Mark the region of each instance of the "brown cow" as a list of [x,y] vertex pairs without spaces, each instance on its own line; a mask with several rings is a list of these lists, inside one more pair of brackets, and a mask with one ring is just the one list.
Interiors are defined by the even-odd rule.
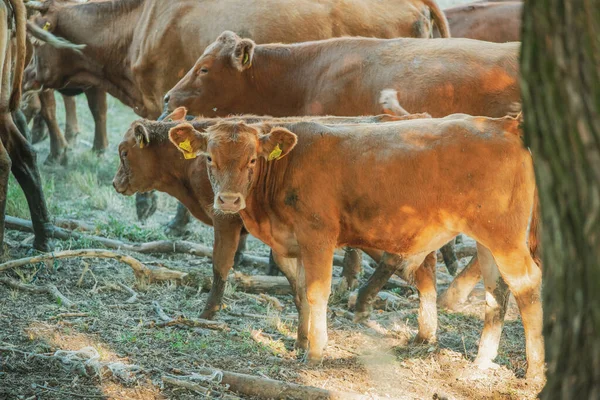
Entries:
[[[213,259],[214,278],[209,298],[202,314],[202,318],[211,318],[219,310],[228,273],[235,262],[234,258],[239,259],[244,246],[246,234],[239,218],[214,214],[212,205],[214,197],[206,172],[206,165],[202,158],[186,162],[168,140],[168,130],[179,122],[157,122],[143,120],[132,123],[119,147],[120,165],[112,184],[118,192],[126,195],[153,190],[163,191],[175,197],[185,205],[198,220],[214,226],[215,240]],[[421,114],[402,117],[385,115],[353,118],[325,117],[317,120],[330,123],[369,123],[428,117]],[[300,119],[296,118],[275,119],[268,117],[248,116],[244,118],[250,122],[264,121],[265,126],[289,124]],[[204,129],[219,121],[212,119],[194,120],[193,125],[198,129]],[[295,285],[295,271],[290,272],[286,263],[281,263],[281,268],[293,287]],[[180,108],[165,120],[176,120],[185,118],[185,112]]]
[[49,235],[51,227],[42,188],[34,150],[14,124],[11,112],[16,112],[20,103],[22,78],[26,56],[26,11],[22,0],[9,0],[10,6],[5,2],[0,2],[0,50],[2,70],[0,85],[0,236],[0,245],[4,241],[4,221],[9,173],[13,173],[23,190],[28,202],[35,234],[34,247],[44,251],[49,250]]
[[[461,5],[444,10],[453,36],[459,38],[468,38],[493,42],[502,43],[520,40],[522,6],[522,2],[510,1],[512,2],[480,2]],[[439,32],[435,31],[433,37],[440,37]]]
[[[541,270],[530,254],[537,243],[536,187],[531,155],[523,146],[517,120],[511,117],[493,118],[461,116],[443,119],[424,119],[385,124],[342,126],[325,126],[312,123],[299,123],[289,129],[278,127],[270,129],[241,122],[222,122],[201,132],[186,122],[171,129],[168,137],[185,157],[203,153],[214,196],[213,209],[224,215],[239,215],[250,233],[268,245],[281,257],[298,258],[299,291],[302,305],[299,316],[299,347],[308,346],[307,359],[311,362],[320,362],[327,339],[327,302],[330,292],[334,248],[341,246],[365,247],[386,251],[371,281],[387,280],[396,269],[415,282],[420,294],[419,340],[434,340],[436,331],[435,280],[433,270],[419,267],[427,255],[463,231],[476,240],[488,298],[484,329],[476,362],[481,366],[489,365],[496,356],[509,290],[514,294],[520,308],[526,337],[528,378],[542,378],[544,358],[540,294]],[[373,292],[362,290],[358,296],[371,302]],[[357,317],[364,317],[367,310],[357,310]]]
[[232,32],[224,32],[204,53],[189,72],[164,98],[170,110],[183,105],[194,115],[214,116],[241,113],[268,113],[275,116],[298,115],[356,115],[375,114],[379,112],[382,93],[387,89],[395,90],[400,104],[409,112],[429,112],[433,117],[459,113],[500,117],[516,111],[520,101],[518,70],[519,43],[500,44],[462,39],[421,40],[408,38],[398,39],[342,38],[288,45],[282,44],[256,45],[251,39],[242,39]]

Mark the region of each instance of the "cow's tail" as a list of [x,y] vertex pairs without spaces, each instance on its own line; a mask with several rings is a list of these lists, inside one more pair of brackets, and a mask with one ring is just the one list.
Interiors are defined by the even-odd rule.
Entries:
[[436,1],[437,0],[422,0],[425,5],[429,8],[432,15],[434,21],[439,31],[442,38],[450,38],[451,36],[448,22],[446,17],[444,13],[440,8]]
[[22,83],[25,65],[25,60],[27,55],[26,44],[26,20],[27,14],[25,6],[22,0],[9,0],[14,13],[16,38],[17,47],[15,59],[15,69],[12,78],[12,90],[9,102],[9,109],[11,112],[17,110],[21,99]]
[[540,251],[541,238],[540,236],[541,232],[540,225],[540,208],[538,191],[537,184],[534,193],[534,202],[532,210],[532,215],[530,224],[529,231],[528,243],[531,256],[536,264],[542,269],[542,265]]

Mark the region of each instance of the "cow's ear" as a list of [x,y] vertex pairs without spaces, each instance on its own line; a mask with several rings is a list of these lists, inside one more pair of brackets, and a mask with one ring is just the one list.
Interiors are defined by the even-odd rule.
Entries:
[[164,118],[164,121],[174,121],[185,120],[187,115],[187,108],[183,106],[177,108],[171,113]]
[[150,141],[150,137],[149,132],[145,126],[140,123],[136,123],[134,127],[134,133],[136,141],[136,142],[140,148],[143,148],[149,145]]
[[259,136],[259,145],[258,154],[269,161],[281,159],[289,153],[293,149],[297,142],[297,136],[293,133],[286,129],[275,127],[268,134]]
[[240,72],[245,70],[251,67],[255,46],[255,42],[250,39],[241,39],[236,42],[233,52],[232,57],[232,63]]
[[196,158],[197,154],[200,153],[206,152],[207,148],[208,140],[207,134],[196,130],[194,128],[190,123],[182,123],[169,130],[169,138],[176,148],[183,153],[185,159],[189,159]]

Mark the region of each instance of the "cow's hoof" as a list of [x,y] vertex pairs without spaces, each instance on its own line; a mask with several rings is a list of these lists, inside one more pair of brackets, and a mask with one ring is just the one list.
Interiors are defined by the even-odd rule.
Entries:
[[319,366],[323,364],[323,359],[322,355],[312,355],[311,356],[310,351],[306,351],[303,358],[303,362],[307,365],[313,367]]
[[370,315],[370,311],[365,311],[355,311],[353,320],[355,323],[359,323],[366,322],[368,319]]
[[474,360],[474,364],[479,370],[483,370],[498,369],[499,365],[493,362],[491,359],[487,358],[476,358],[475,362]]
[[211,310],[204,310],[199,316],[201,319],[212,320],[215,318],[216,312],[217,311]]
[[53,246],[50,244],[49,240],[45,239],[47,240],[39,240],[41,241],[35,240],[34,239],[33,246],[34,249],[44,253],[49,252],[53,250]]
[[413,342],[413,344],[431,344],[436,343],[437,340],[435,335],[429,334],[423,334],[419,333],[414,337]]
[[308,339],[297,339],[295,343],[295,349],[298,351],[304,352],[304,351],[308,350]]
[[165,229],[165,233],[167,236],[178,237],[185,237],[190,235],[191,233],[187,228],[186,226],[182,226],[177,224],[173,224],[174,220],[167,225]]
[[537,386],[543,386],[545,382],[545,375],[543,365],[542,367],[536,368],[529,367],[527,370],[526,375],[526,379],[530,385]]
[[48,132],[47,128],[41,128],[35,129],[35,128],[31,130],[31,142],[32,144],[36,144],[41,142],[48,138]]
[[68,163],[67,149],[64,150],[59,153],[61,154],[54,154],[50,153],[44,162],[44,165],[49,166],[58,166],[56,165],[66,166]]
[[80,133],[78,132],[67,131],[65,134],[65,138],[68,144],[73,146],[74,145],[76,144]]

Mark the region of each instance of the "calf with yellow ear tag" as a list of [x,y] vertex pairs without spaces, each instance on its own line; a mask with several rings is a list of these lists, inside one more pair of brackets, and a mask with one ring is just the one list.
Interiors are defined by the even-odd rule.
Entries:
[[169,132],[169,139],[179,151],[181,151],[186,159],[191,159],[195,158],[199,152],[206,152],[207,140],[206,134],[200,132],[194,129],[192,125],[188,123],[184,123],[172,128]]

